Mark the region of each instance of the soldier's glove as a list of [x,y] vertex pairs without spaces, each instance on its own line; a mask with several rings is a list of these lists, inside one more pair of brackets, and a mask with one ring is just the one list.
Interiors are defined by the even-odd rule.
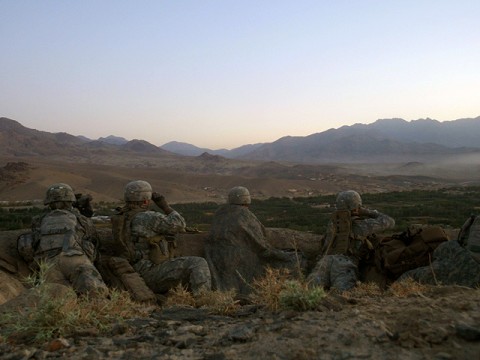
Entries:
[[361,207],[359,210],[359,216],[363,217],[367,217],[374,218],[378,217],[379,214],[377,210],[372,210],[365,208]]
[[84,195],[80,193],[81,194],[75,194],[77,201],[73,203],[73,207],[77,208],[80,212],[83,215],[87,217],[92,217],[93,215],[93,208],[91,204],[93,197],[89,194]]
[[152,199],[159,208],[164,211],[167,215],[170,214],[173,210],[169,205],[166,200],[164,196],[159,194],[155,192],[153,192],[152,195]]

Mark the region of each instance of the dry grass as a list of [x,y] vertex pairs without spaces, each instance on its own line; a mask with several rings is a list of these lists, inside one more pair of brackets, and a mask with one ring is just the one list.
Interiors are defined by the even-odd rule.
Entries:
[[111,290],[104,294],[99,294],[94,297],[83,296],[79,297],[69,288],[63,288],[70,291],[65,291],[58,295],[59,285],[46,283],[44,276],[48,270],[48,266],[40,265],[40,269],[36,276],[28,278],[27,281],[35,286],[29,290],[33,300],[27,306],[13,307],[9,310],[0,314],[1,335],[6,339],[20,337],[25,338],[27,342],[40,343],[59,336],[66,337],[84,329],[96,328],[100,333],[107,333],[116,322],[143,315],[147,316],[153,308],[146,308],[144,304],[136,303],[132,301],[128,293],[123,291]]
[[180,306],[188,306],[195,307],[196,305],[195,299],[192,294],[192,293],[188,291],[185,287],[180,284],[174,288],[170,289],[167,295],[167,298],[164,304],[165,307]]
[[267,268],[266,271],[265,276],[259,279],[255,279],[253,282],[253,291],[251,298],[252,303],[264,306],[268,309],[277,312],[280,308],[280,293],[284,288],[287,281],[290,277],[289,271],[285,269],[277,269]]
[[397,297],[406,297],[413,294],[417,294],[422,293],[428,290],[428,286],[419,283],[410,278],[398,282],[394,282],[387,291],[387,294]]
[[357,282],[356,286],[352,289],[348,291],[343,293],[342,295],[348,298],[351,297],[376,297],[384,295],[384,291],[380,288],[378,284],[371,282],[364,283],[360,282]]
[[220,291],[213,291],[201,293],[196,299],[196,303],[198,307],[207,308],[211,313],[223,315],[230,315],[234,313],[240,308],[239,301],[235,299],[236,292],[233,290],[224,292]]
[[167,299],[164,305],[165,307],[180,306],[187,306],[207,309],[211,314],[230,315],[239,309],[239,301],[234,299],[236,294],[234,290],[228,291],[205,291],[194,297],[186,288],[179,284],[178,286],[170,290],[168,294]]
[[[254,280],[252,284],[252,293],[249,298],[252,303],[263,307],[271,311],[276,312],[281,310],[290,309],[301,311],[316,309],[326,294],[322,288],[309,286],[305,281],[293,279],[290,273],[287,269],[277,269],[267,268],[264,277]],[[228,291],[210,291],[194,296],[182,286],[179,286],[169,291],[167,299],[164,305],[165,307],[181,305],[207,309],[211,313],[215,314],[228,315],[234,314],[239,308],[239,302],[236,298],[236,294],[234,290]]]

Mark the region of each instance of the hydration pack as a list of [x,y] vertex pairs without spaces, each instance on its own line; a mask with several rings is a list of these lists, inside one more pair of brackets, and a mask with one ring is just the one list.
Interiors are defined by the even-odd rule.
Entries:
[[325,252],[326,255],[341,254],[346,255],[350,249],[352,225],[351,212],[348,210],[336,210],[332,215],[331,222],[333,226],[333,233],[328,235],[328,246]]
[[131,233],[131,221],[136,214],[143,211],[142,209],[121,209],[118,213],[111,216],[112,228],[112,232],[114,243],[114,249],[109,249],[112,255],[119,256],[128,259],[132,263],[138,260],[133,239]]

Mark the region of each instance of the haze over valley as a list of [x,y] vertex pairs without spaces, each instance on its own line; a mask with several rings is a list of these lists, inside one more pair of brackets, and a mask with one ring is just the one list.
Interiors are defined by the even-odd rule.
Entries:
[[0,118],[0,201],[11,201],[41,199],[47,186],[55,182],[65,182],[71,184],[77,192],[90,192],[96,201],[121,202],[124,184],[133,179],[145,179],[173,202],[207,201],[224,202],[227,190],[236,185],[248,186],[255,198],[309,196],[332,193],[351,188],[361,192],[399,191],[419,188],[426,189],[465,184],[472,185],[480,182],[480,144],[476,141],[480,136],[480,117],[440,122],[429,119],[408,122],[400,119],[379,120],[369,125],[358,124],[329,130],[304,137],[283,137],[272,143],[246,145],[229,151],[198,148],[194,145],[171,142],[159,147],[141,139],[129,140],[111,135],[94,140],[65,133],[54,133],[28,128],[13,119]]

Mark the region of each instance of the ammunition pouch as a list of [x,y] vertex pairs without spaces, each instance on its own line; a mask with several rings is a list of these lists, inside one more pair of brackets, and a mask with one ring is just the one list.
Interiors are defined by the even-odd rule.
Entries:
[[157,264],[163,263],[164,261],[169,260],[169,245],[165,237],[159,235],[149,238],[148,239],[148,255],[147,257],[152,263]]

